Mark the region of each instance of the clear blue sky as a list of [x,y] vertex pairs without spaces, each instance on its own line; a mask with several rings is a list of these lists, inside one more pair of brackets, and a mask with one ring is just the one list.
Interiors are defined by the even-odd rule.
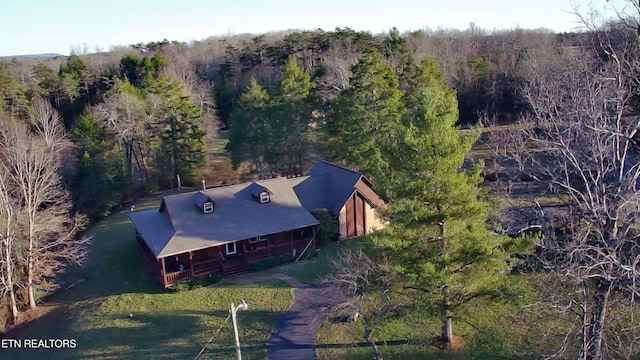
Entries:
[[[71,47],[86,43],[91,51],[98,45],[107,51],[111,45],[122,45],[166,39],[182,41],[201,40],[210,36],[246,33],[262,33],[270,31],[293,29],[317,29],[332,30],[339,26],[379,33],[395,26],[402,31],[429,28],[466,29],[471,22],[485,29],[534,28],[544,27],[556,31],[569,31],[578,27],[577,17],[571,13],[572,4],[581,4],[585,8],[589,0],[360,0],[247,0],[241,1],[225,0],[26,0],[0,0],[0,56],[45,53],[68,54]],[[593,6],[602,8],[606,0],[591,0]]]

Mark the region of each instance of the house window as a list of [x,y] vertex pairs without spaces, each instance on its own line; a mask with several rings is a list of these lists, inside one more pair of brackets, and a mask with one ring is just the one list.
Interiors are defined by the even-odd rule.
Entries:
[[259,236],[257,237],[251,238],[249,239],[249,243],[252,244],[260,242],[267,241],[267,237]]
[[203,211],[205,214],[210,213],[212,213],[214,210],[214,206],[213,202],[205,202],[203,205]]
[[268,192],[265,191],[260,193],[260,202],[262,203],[266,203],[270,201],[270,197]]
[[228,255],[232,255],[237,253],[236,242],[226,243],[226,254]]

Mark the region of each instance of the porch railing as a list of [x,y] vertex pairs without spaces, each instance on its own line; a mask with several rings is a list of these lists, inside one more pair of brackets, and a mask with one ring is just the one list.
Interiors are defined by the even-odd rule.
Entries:
[[246,255],[249,260],[255,260],[263,258],[269,256],[269,249],[266,247],[259,247],[261,248],[257,248],[254,250],[247,249],[246,251]]
[[292,253],[293,248],[295,248],[298,254],[302,251],[311,240],[311,237],[307,238],[295,240],[294,239],[293,243],[289,242],[283,243],[281,244],[271,245],[271,255],[290,254]]
[[166,284],[168,285],[181,281],[190,280],[191,278],[191,271],[189,270],[183,270],[185,271],[180,271],[166,274],[165,279]]
[[[291,254],[294,248],[295,248],[298,255],[306,247],[312,238],[307,238],[294,240],[293,242],[286,241],[278,244],[269,244],[268,247],[261,247],[254,250],[247,249],[242,257],[234,260],[226,259],[220,254],[220,259],[210,259],[199,262],[193,263],[193,272],[189,269],[168,273],[164,276],[166,286],[182,281],[189,281],[195,276],[214,272],[217,270],[225,274],[225,262],[229,268],[237,263],[244,262],[246,266],[250,262],[269,256],[275,256],[283,254]],[[160,274],[163,271],[155,267]],[[149,261],[148,265],[154,267]]]
[[203,273],[210,272],[217,269],[220,269],[220,265],[218,261],[219,260],[213,259],[203,261],[199,262],[193,264],[193,270],[194,274],[198,274]]

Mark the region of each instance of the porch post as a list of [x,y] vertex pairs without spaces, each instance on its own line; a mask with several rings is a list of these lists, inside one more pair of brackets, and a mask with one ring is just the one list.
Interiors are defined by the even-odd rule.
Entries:
[[226,246],[224,245],[220,245],[216,247],[218,251],[218,253],[222,275],[225,276],[225,267],[223,259],[224,258],[222,252],[222,247]]
[[316,246],[316,235],[317,225],[315,226],[313,226],[313,247],[314,249],[318,248]]
[[167,288],[166,275],[165,259],[164,257],[160,259],[161,261],[161,270],[162,282],[163,288]]
[[[241,242],[242,254],[244,261],[245,265],[248,266],[249,264],[249,260],[247,256],[247,248],[248,240],[242,240]],[[237,242],[236,245],[237,247]]]
[[192,280],[194,276],[193,261],[192,251],[189,251],[189,256],[190,272],[190,276]]
[[267,241],[267,255],[268,257],[272,255],[271,254],[270,250],[272,245],[271,243],[274,237],[269,237]]

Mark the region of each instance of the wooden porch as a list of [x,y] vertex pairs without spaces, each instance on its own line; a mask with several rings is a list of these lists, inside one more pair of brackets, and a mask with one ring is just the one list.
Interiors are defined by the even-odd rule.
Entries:
[[249,271],[249,264],[265,258],[284,254],[299,255],[305,250],[315,249],[315,226],[301,229],[233,242],[221,245],[156,259],[142,239],[138,236],[138,250],[146,266],[152,274],[157,283],[164,288],[176,283],[190,281],[200,278],[204,278],[216,273],[226,276],[230,276]]

